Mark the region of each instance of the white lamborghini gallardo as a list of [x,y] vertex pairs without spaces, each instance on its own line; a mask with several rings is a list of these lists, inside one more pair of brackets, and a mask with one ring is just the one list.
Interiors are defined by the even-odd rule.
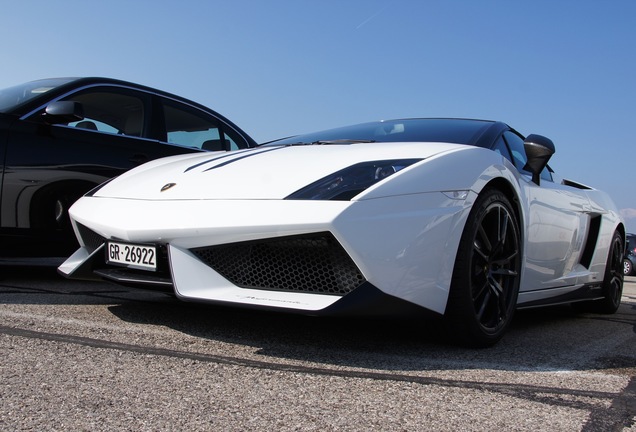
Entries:
[[559,178],[547,164],[555,149],[551,140],[535,134],[525,138],[502,122],[461,119],[402,119],[367,123],[288,138],[245,150],[175,156],[147,163],[95,189],[75,203],[69,212],[81,247],[58,270],[71,278],[101,278],[121,283],[171,290],[179,299],[314,314],[396,314],[419,311],[442,317],[451,333],[463,344],[486,347],[501,339],[517,308],[577,302],[601,313],[615,313],[622,295],[625,228],[614,204],[606,194],[585,185]]

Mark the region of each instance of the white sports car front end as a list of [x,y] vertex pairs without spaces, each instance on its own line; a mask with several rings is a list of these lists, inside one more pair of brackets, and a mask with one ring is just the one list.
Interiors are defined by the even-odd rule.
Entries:
[[65,277],[96,278],[172,291],[179,299],[313,314],[389,314],[418,311],[444,317],[453,333],[465,343],[483,346],[498,341],[511,319],[515,308],[582,300],[608,311],[618,306],[622,284],[622,256],[614,256],[624,242],[624,227],[614,206],[605,194],[574,182],[558,181],[546,164],[554,149],[542,136],[525,142],[525,155],[517,155],[522,138],[503,123],[452,119],[411,119],[371,123],[273,142],[254,149],[173,157],[151,162],[114,179],[76,202],[70,212],[81,248],[58,269]]

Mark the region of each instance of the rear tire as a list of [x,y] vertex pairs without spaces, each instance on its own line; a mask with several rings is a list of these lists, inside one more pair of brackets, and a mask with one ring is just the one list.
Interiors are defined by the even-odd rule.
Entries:
[[630,260],[626,258],[624,258],[624,276],[628,276],[632,274],[633,270],[633,268],[632,264]]
[[499,341],[503,336],[513,317],[516,306],[519,288],[521,264],[521,240],[518,220],[510,202],[502,192],[494,189],[487,189],[479,195],[469,215],[461,238],[455,263],[449,296],[444,320],[447,328],[454,339],[463,345],[474,347],[488,347]]
[[617,230],[613,236],[609,252],[602,285],[603,299],[597,300],[589,303],[593,312],[605,314],[612,314],[616,312],[620,306],[623,289],[624,277],[624,268],[623,257],[625,248],[621,234]]

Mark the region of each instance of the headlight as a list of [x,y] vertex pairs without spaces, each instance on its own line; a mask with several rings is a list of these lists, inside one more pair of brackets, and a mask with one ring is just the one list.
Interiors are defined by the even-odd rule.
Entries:
[[401,159],[397,160],[376,161],[359,163],[351,166],[327,176],[289,195],[286,199],[295,200],[349,200],[376,183],[413,164],[420,161],[422,159]]

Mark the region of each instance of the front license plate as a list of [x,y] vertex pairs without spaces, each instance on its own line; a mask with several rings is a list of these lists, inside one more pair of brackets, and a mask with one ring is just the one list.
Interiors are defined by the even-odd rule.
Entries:
[[157,255],[155,246],[120,243],[116,242],[108,242],[106,252],[106,263],[111,264],[125,266],[131,268],[156,271],[157,265]]

